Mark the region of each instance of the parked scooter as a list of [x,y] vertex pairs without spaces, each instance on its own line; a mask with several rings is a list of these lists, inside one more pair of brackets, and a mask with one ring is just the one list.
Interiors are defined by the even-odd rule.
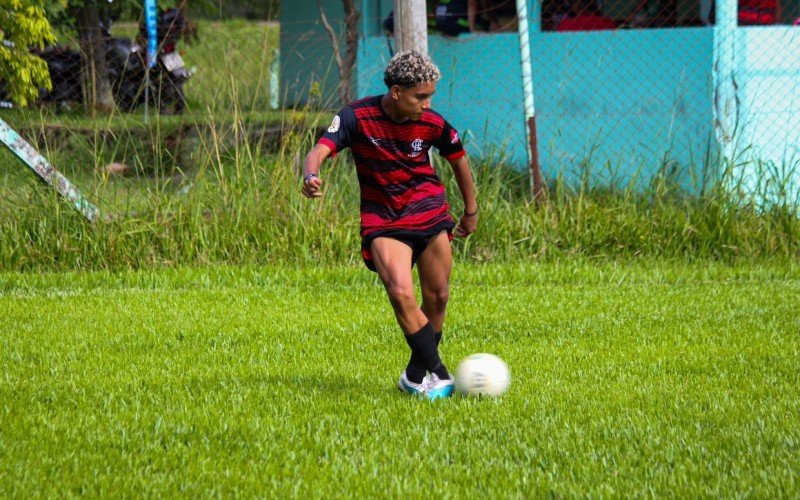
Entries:
[[[145,92],[148,80],[146,45],[147,36],[145,25],[140,25],[140,34],[137,40],[112,37],[110,31],[110,22],[103,22],[101,26],[106,47],[106,60],[109,78],[115,100],[121,110],[130,111],[145,102],[146,95],[149,95],[149,102],[154,105],[163,113],[182,113],[186,107],[183,85],[192,75],[177,50],[177,42],[187,25],[186,18],[179,9],[168,9],[160,13],[157,19],[158,47],[157,62],[149,71],[149,92]],[[60,46],[50,46],[35,54],[46,61],[52,84],[51,91],[40,90],[40,103],[54,103],[64,107],[83,100],[83,90],[80,76],[83,60],[81,53],[68,47]],[[10,107],[12,103],[2,97],[2,82],[0,82],[0,106]]]
[[[183,85],[192,76],[192,72],[187,68],[183,59],[177,49],[177,42],[188,28],[187,20],[180,9],[171,8],[161,12],[158,17],[157,27],[159,50],[156,65],[151,72],[151,84],[154,94],[154,100],[161,113],[165,114],[172,113],[179,114],[183,112],[186,106]],[[146,29],[143,23],[140,27],[140,39],[146,39]]]
[[[184,111],[186,106],[183,85],[192,75],[192,71],[187,68],[177,48],[177,43],[187,26],[187,21],[181,10],[173,8],[160,12],[157,19],[157,40],[158,48],[156,64],[150,69],[150,84],[149,89],[150,103],[156,105],[161,113],[167,114],[172,113],[179,114]],[[109,73],[116,100],[121,109],[128,111],[145,102],[146,59],[147,31],[143,22],[139,27],[139,35],[135,41],[124,39],[116,39],[109,45],[106,58],[109,64]]]

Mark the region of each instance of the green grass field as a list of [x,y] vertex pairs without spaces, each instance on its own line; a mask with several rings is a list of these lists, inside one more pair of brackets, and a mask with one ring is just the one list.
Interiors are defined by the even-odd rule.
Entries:
[[0,274],[0,491],[9,496],[160,496],[427,497],[718,496],[793,497],[800,494],[800,317],[797,313],[800,271],[796,264],[721,264],[631,260],[624,263],[557,260],[545,264],[456,265],[442,355],[453,369],[460,358],[472,352],[495,352],[507,361],[514,377],[509,392],[498,400],[457,398],[432,403],[403,396],[393,386],[408,353],[376,277],[364,269],[228,267],[111,273]]
[[[800,219],[796,197],[753,193],[729,169],[703,194],[689,194],[662,175],[641,191],[635,186],[569,185],[551,178],[548,199],[537,205],[530,199],[525,174],[484,158],[472,161],[482,214],[478,233],[454,244],[457,262],[442,354],[452,370],[466,354],[491,351],[508,361],[513,379],[509,392],[499,400],[458,398],[436,402],[406,398],[393,387],[409,353],[376,276],[361,268],[358,255],[358,182],[352,162],[343,154],[325,167],[326,197],[313,204],[299,195],[299,166],[324,113],[269,111],[268,78],[279,32],[275,26],[235,22],[200,24],[200,41],[184,47],[187,63],[200,69],[186,87],[190,110],[182,117],[153,115],[145,128],[143,111],[100,118],[38,109],[9,111],[3,118],[19,129],[109,217],[90,226],[5,151],[0,153],[0,496],[11,497],[396,497],[800,497],[800,264]],[[285,129],[279,143],[266,148],[249,133],[269,125]],[[436,163],[457,213],[462,209],[450,168]],[[183,144],[166,141],[187,125],[200,130]],[[113,160],[134,167],[125,177],[104,169]],[[780,187],[782,177],[763,166],[763,183]]]

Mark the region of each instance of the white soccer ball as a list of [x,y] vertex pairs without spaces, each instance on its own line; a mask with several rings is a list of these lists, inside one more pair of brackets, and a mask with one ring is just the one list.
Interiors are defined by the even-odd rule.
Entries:
[[479,395],[495,397],[505,393],[510,383],[510,372],[505,362],[500,358],[494,355],[485,353],[479,353],[468,356],[461,361],[456,370],[455,379],[455,384],[458,391],[466,395]]

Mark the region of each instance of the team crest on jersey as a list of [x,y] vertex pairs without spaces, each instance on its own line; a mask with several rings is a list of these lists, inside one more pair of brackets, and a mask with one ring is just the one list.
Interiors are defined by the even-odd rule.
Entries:
[[339,130],[340,126],[340,118],[337,114],[333,119],[331,125],[328,127],[327,131],[330,133],[335,133]]
[[409,154],[407,155],[412,158],[418,156],[422,151],[423,146],[423,142],[420,138],[416,138],[411,144],[411,145],[413,152]]
[[453,130],[452,128],[450,136],[451,134],[450,140],[451,144],[455,144],[459,141],[459,137],[457,132],[454,128]]

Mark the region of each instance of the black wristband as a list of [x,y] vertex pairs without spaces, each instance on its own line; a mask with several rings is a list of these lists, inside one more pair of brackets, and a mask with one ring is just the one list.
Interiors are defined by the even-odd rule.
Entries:
[[472,216],[477,215],[478,211],[477,207],[476,210],[473,212],[469,213],[465,210],[464,209],[463,215],[466,216]]
[[308,182],[311,178],[313,178],[317,177],[317,175],[313,173],[309,173],[311,174],[308,174],[304,177],[303,182],[304,184]]

